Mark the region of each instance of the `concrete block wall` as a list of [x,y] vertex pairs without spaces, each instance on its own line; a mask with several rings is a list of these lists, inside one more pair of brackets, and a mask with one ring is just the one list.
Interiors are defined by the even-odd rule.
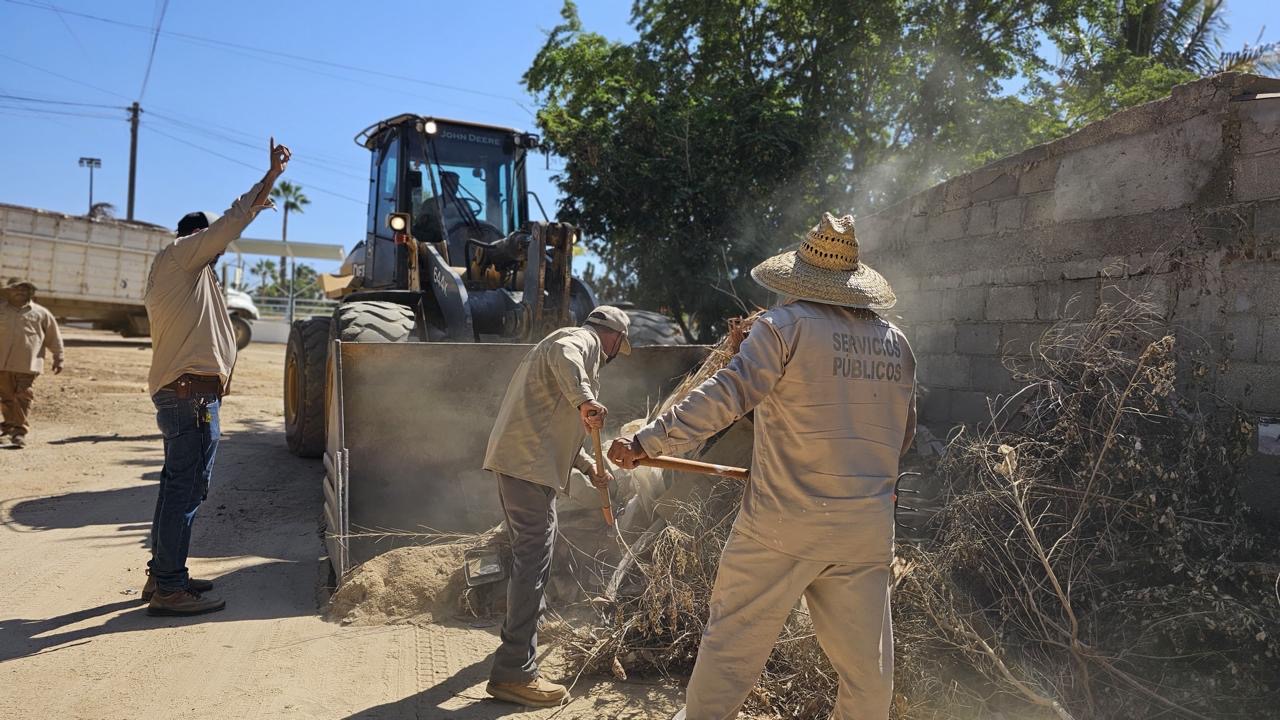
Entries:
[[1219,394],[1253,412],[1280,416],[1280,80],[1237,74],[1224,74],[1176,88],[1170,97],[1125,111],[1070,135],[947,181],[877,213],[859,218],[858,233],[866,260],[889,278],[899,296],[898,315],[917,355],[919,380],[926,390],[921,407],[922,420],[936,425],[983,420],[990,398],[1017,388],[1004,365],[1004,356],[1025,356],[1046,328],[1067,316],[1089,316],[1119,293],[1148,292],[1169,318],[1222,351],[1227,359],[1215,380]]

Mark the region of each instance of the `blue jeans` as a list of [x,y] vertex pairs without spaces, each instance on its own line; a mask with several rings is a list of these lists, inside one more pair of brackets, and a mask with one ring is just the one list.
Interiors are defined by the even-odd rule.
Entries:
[[157,424],[164,438],[164,463],[151,531],[152,558],[148,564],[150,574],[156,581],[158,589],[167,592],[185,589],[189,578],[187,562],[193,519],[202,501],[207,497],[220,431],[218,412],[221,403],[216,395],[198,395],[180,400],[173,390],[161,389],[152,398],[157,411]]

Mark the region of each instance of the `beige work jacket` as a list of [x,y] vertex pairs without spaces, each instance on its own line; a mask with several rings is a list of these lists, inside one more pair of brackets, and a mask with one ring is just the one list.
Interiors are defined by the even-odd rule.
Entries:
[[0,372],[39,374],[43,372],[45,352],[49,352],[56,363],[63,358],[64,348],[58,325],[53,315],[44,307],[34,302],[16,308],[0,297]]
[[211,264],[235,240],[264,207],[272,207],[271,202],[255,208],[252,204],[262,187],[260,182],[235,201],[231,208],[207,228],[177,240],[158,251],[151,268],[144,300],[150,323],[153,351],[148,383],[151,395],[186,373],[219,376],[225,388],[235,363],[237,351],[234,334],[224,297]]
[[580,419],[579,406],[598,397],[600,388],[599,373],[605,358],[599,336],[589,326],[557,329],[529,351],[518,366],[510,382],[490,436],[483,464],[484,469],[557,489],[564,485],[573,467],[587,474],[593,463],[582,447],[586,432]]
[[833,306],[800,301],[773,308],[759,317],[733,360],[672,408],[639,431],[636,438],[648,455],[678,453],[692,448],[754,409],[754,454],[736,530],[769,547],[800,559],[837,563],[884,563],[892,560],[894,527],[892,499],[900,454],[914,431],[915,360],[904,335],[893,324],[868,314]]

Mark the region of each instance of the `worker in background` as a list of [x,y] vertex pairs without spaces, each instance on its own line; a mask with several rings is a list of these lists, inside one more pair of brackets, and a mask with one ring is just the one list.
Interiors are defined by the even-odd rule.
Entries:
[[263,179],[241,197],[220,217],[204,212],[191,212],[180,220],[176,240],[158,252],[151,267],[144,299],[150,323],[153,351],[148,383],[164,442],[164,462],[151,532],[152,555],[142,598],[149,602],[148,615],[190,615],[221,610],[226,602],[207,593],[214,587],[211,581],[190,578],[186,565],[194,515],[208,492],[220,432],[219,415],[221,398],[226,394],[236,359],[236,342],[225,300],[214,270],[215,262],[264,207],[275,207],[268,194],[286,167],[292,153],[272,139],[269,145],[270,166]]
[[710,605],[710,614],[687,691],[687,705],[676,718],[719,720],[735,717],[757,679],[796,601],[804,595],[818,639],[840,678],[833,719],[887,718],[892,692],[893,664],[890,595],[894,534],[894,491],[900,456],[910,446],[915,430],[915,362],[903,332],[875,312],[893,307],[897,299],[886,280],[860,260],[853,216],[824,216],[797,250],[769,258],[751,271],[754,280],[785,299],[757,319],[731,362],[631,438],[620,438],[611,445],[609,459],[627,469],[639,458],[687,451],[754,409],[754,454],[741,508],[722,555]]
[[507,612],[486,691],[495,698],[533,707],[557,706],[569,696],[566,687],[540,678],[535,658],[537,647],[537,623],[542,613],[557,526],[556,490],[566,485],[573,467],[587,475],[597,487],[606,487],[613,478],[606,468],[597,468],[582,446],[587,430],[602,427],[608,410],[599,402],[601,368],[619,354],[630,355],[629,316],[617,307],[599,306],[590,312],[582,327],[562,328],[550,334],[526,354],[512,377],[492,430],[483,465],[497,476],[499,496],[512,544],[513,568],[508,584]]
[[52,372],[60,375],[64,366],[64,348],[59,328],[54,317],[47,309],[33,301],[37,288],[33,283],[12,278],[3,290],[4,296],[0,305],[0,409],[3,419],[0,429],[0,440],[7,436],[12,447],[21,448],[26,444],[25,436],[30,432],[29,415],[34,396],[33,387],[36,377],[43,372],[46,351],[52,356]]

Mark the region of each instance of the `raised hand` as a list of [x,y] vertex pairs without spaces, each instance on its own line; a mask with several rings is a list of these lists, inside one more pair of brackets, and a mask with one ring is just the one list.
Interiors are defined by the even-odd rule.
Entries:
[[270,137],[269,142],[270,164],[270,173],[277,176],[281,175],[285,170],[291,157],[291,152],[289,148],[283,144],[279,145],[275,144],[274,137]]

